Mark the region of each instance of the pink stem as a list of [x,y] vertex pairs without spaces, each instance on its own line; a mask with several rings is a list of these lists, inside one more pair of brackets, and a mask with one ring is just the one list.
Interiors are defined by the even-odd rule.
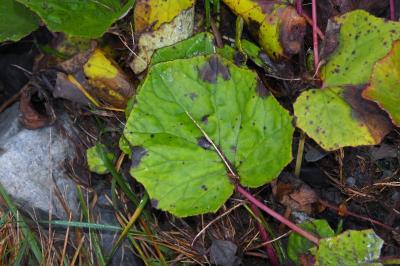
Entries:
[[317,26],[317,11],[316,0],[312,0],[312,20],[313,38],[313,43],[314,57],[314,61],[315,69],[317,69],[318,68],[319,60],[318,43]]
[[259,201],[252,195],[247,191],[239,185],[236,185],[236,190],[252,203],[265,212],[282,223],[284,224],[295,232],[309,240],[317,245],[319,244],[319,238],[308,232],[299,227],[298,226],[279,214],[265,205]]
[[395,19],[396,21],[395,8],[395,0],[390,0],[390,19],[394,21]]
[[296,10],[299,15],[302,15],[302,0],[296,0]]
[[[268,244],[264,246],[264,247],[268,255],[269,260],[271,265],[274,266],[278,266],[280,265],[277,257],[274,251],[273,247],[271,243]],[[263,225],[258,221],[257,220],[257,224],[260,234],[260,236],[263,242],[268,242],[271,240],[270,239]],[[261,214],[259,210],[256,205],[252,204],[251,203],[251,208],[255,216],[259,218],[261,217]]]

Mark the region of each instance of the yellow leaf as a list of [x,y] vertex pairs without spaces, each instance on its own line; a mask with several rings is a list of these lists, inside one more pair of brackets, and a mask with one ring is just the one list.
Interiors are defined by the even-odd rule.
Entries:
[[244,19],[251,33],[258,41],[260,45],[267,54],[274,59],[278,59],[296,54],[300,51],[303,38],[305,33],[306,23],[305,19],[297,14],[296,10],[291,6],[284,4],[279,4],[273,1],[234,0],[222,0],[226,5],[231,8],[233,12]]
[[195,0],[137,0],[134,11],[134,18],[135,32],[140,33],[150,28],[153,30],[157,30],[162,24],[171,22],[174,18],[184,10],[186,10],[194,6]]
[[107,58],[101,50],[95,49],[83,67],[84,72],[89,82],[93,89],[90,93],[98,99],[114,107],[120,108],[124,108],[127,101],[133,93],[133,87],[129,79],[123,71],[119,68],[115,62]]

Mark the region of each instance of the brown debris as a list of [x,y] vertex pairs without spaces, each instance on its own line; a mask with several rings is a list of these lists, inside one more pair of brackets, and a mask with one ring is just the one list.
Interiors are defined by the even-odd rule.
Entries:
[[39,107],[34,105],[32,102],[32,98],[35,92],[30,88],[28,84],[22,91],[20,99],[20,111],[22,115],[21,122],[24,127],[28,129],[36,129],[44,127],[54,122],[55,118],[54,112],[47,107],[43,108],[45,110],[39,110]]
[[297,54],[300,52],[302,45],[305,33],[306,33],[306,20],[301,16],[299,16],[294,8],[290,6],[287,6],[280,15],[281,19],[280,34],[280,41],[286,55],[292,55]]

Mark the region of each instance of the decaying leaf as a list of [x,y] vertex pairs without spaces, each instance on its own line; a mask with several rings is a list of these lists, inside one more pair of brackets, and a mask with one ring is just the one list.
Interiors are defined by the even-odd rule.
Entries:
[[309,214],[313,213],[318,207],[319,198],[315,191],[308,185],[297,178],[285,175],[281,178],[272,184],[272,192],[275,198],[283,205],[288,208],[292,211],[300,211]]
[[59,68],[64,72],[57,73],[56,86],[52,92],[54,97],[62,98],[83,104],[93,103],[96,107],[113,108],[125,108],[127,102],[134,92],[134,88],[130,79],[112,59],[108,58],[102,50],[93,47],[87,51],[79,53],[67,60],[59,64]]
[[387,112],[396,126],[400,126],[400,39],[393,44],[391,52],[375,64],[371,78],[370,85],[366,87],[362,94],[364,98],[377,102],[380,107]]
[[166,0],[162,1],[148,0],[137,0],[135,4],[134,17],[134,24],[136,33],[141,33],[145,31],[150,31],[159,29],[161,25],[165,23],[169,23],[184,10],[186,10],[194,6],[195,0]]
[[21,115],[21,122],[24,127],[28,129],[36,129],[44,127],[54,122],[55,120],[55,115],[53,109],[42,100],[38,99],[38,97],[32,97],[38,93],[34,88],[31,87],[29,83],[22,89],[20,100],[20,106],[19,104]]
[[329,151],[338,149],[342,147],[349,146],[374,145],[380,143],[384,136],[389,133],[392,127],[390,121],[385,113],[374,103],[366,100],[361,97],[361,92],[362,88],[349,86],[350,87],[334,87],[322,89],[311,89],[301,94],[296,101],[294,105],[297,126],[306,132],[308,136],[315,140],[320,146]]
[[264,1],[242,0],[223,0],[223,2],[233,10],[233,12],[242,17],[243,17],[254,37],[258,39],[259,43],[266,53],[273,59],[277,59],[290,56],[296,54],[300,51],[304,35],[305,35],[306,23],[305,19],[297,14],[296,10],[291,6],[284,4],[279,1]]
[[326,42],[330,45],[325,45],[327,50],[332,53],[326,52],[324,59],[326,63],[321,69],[321,77],[323,80],[323,86],[326,87],[346,85],[362,85],[368,83],[373,67],[377,61],[387,55],[392,48],[393,41],[400,39],[400,23],[382,19],[373,16],[362,10],[356,10],[335,18],[329,22]]
[[69,76],[64,73],[60,72],[56,74],[56,83],[54,87],[54,90],[52,91],[53,97],[57,98],[61,98],[69,100],[73,102],[85,105],[89,105],[90,101],[85,96],[79,88],[72,83],[68,78],[68,77]]
[[97,143],[96,145],[86,150],[86,154],[88,166],[90,171],[99,174],[107,174],[109,171],[107,167],[105,162],[101,159],[103,157],[98,153],[102,152],[106,155],[109,161],[113,163],[117,160],[114,154],[108,151],[106,146],[100,143]]
[[[301,265],[301,259],[305,254],[309,253],[309,248],[313,247],[313,243],[296,233],[291,233],[288,240],[288,245],[287,252],[290,259],[297,265]],[[334,236],[334,232],[331,228],[326,220],[310,220],[297,225],[302,228],[306,230],[321,238],[332,237]]]
[[317,266],[334,266],[341,265],[352,266],[365,265],[378,266],[383,264],[377,262],[380,256],[383,240],[377,236],[373,230],[363,230],[359,231],[353,230],[349,230],[337,236],[321,239],[318,249],[315,252]]
[[[326,150],[333,150],[347,146],[373,145],[380,143],[384,136],[391,131],[392,125],[385,112],[381,111],[378,105],[361,97],[363,89],[369,81],[376,62],[388,54],[394,41],[400,39],[400,23],[388,21],[373,16],[362,10],[357,10],[335,18],[328,25],[328,30],[322,51],[323,56],[326,63],[321,69],[321,76],[323,80],[323,89],[313,89],[302,93],[294,104],[294,109],[297,120],[297,125]],[[376,78],[383,82],[380,87],[390,88],[398,79],[395,73],[388,78]],[[385,64],[394,64],[388,62],[393,59],[387,59]],[[364,90],[364,98],[368,92]],[[390,101],[397,101],[396,97]]]
[[127,101],[133,93],[133,86],[129,79],[113,60],[107,58],[101,50],[97,49],[96,48],[83,67],[84,72],[89,82],[93,89],[89,92],[95,97],[117,108],[124,108]]
[[132,146],[132,162],[131,175],[144,185],[156,207],[170,212],[178,216],[187,216],[216,211],[230,196],[234,189],[224,164],[212,144],[208,141],[206,135],[223,152],[224,156],[236,170],[240,177],[240,184],[250,187],[257,187],[273,180],[291,159],[291,147],[293,128],[289,114],[265,88],[255,73],[245,68],[241,68],[217,55],[210,55],[164,62],[152,66],[137,95],[123,134]]
[[135,6],[134,13],[135,33],[139,35],[138,44],[138,51],[133,60],[130,66],[135,73],[140,73],[144,71],[150,62],[152,55],[156,49],[174,44],[191,36],[193,32],[194,22],[194,0],[167,0],[163,1],[153,0],[139,0]]

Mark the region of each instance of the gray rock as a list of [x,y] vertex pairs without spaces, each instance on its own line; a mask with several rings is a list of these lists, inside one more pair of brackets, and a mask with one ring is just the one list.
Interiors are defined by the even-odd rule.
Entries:
[[211,263],[220,266],[236,266],[240,265],[241,261],[241,259],[237,256],[236,255],[238,248],[236,244],[230,241],[224,240],[212,240],[212,243],[210,251],[210,259]]
[[57,121],[54,125],[35,130],[30,130],[23,128],[19,121],[20,112],[18,102],[11,107],[0,114],[0,182],[21,209],[29,213],[35,212],[36,215],[47,217],[49,212],[56,217],[60,219],[67,219],[67,215],[56,193],[57,188],[61,193],[65,202],[74,215],[78,215],[78,204],[76,194],[76,185],[74,181],[68,177],[65,166],[72,161],[76,153],[75,146],[72,140],[74,136],[77,136],[72,123],[67,114],[59,114]]

